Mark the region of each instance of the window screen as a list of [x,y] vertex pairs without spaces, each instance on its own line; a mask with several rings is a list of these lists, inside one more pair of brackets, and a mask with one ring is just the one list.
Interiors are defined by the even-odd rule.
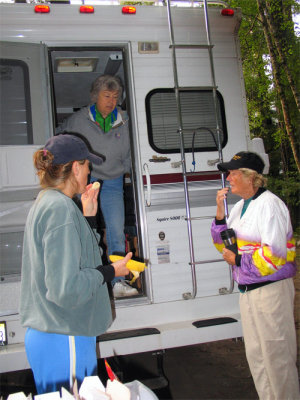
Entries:
[[29,75],[27,66],[23,61],[17,60],[0,59],[0,129],[1,133],[0,140],[0,145],[16,145],[33,144],[32,126],[30,100]]
[[[182,128],[187,131],[183,133],[185,152],[199,151],[215,151],[218,149],[217,144],[216,121],[214,107],[213,92],[209,90],[184,90],[180,92],[180,101],[182,113]],[[146,100],[146,109],[149,141],[152,148],[159,153],[176,153],[180,152],[180,140],[178,130],[177,108],[176,105],[175,93],[173,89],[156,89],[148,93]],[[221,144],[223,148],[227,142],[227,131],[225,117],[224,103],[221,94],[217,91],[217,115],[220,131]]]

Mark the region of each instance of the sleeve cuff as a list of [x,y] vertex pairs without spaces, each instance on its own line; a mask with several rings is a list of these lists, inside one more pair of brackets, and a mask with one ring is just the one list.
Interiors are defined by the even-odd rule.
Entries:
[[226,221],[224,217],[222,220],[219,220],[215,218],[215,221],[216,225],[225,225],[226,223]]
[[97,267],[96,269],[102,274],[104,279],[103,282],[103,283],[107,283],[112,281],[114,279],[115,275],[115,271],[114,267],[110,264],[106,265],[102,265]]
[[97,221],[96,216],[89,216],[85,217],[88,223],[92,229],[93,229],[97,228]]

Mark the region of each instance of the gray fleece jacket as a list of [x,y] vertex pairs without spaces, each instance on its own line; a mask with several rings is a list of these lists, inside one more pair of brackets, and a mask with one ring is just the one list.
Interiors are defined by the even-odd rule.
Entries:
[[130,144],[129,138],[128,119],[122,111],[118,108],[118,112],[117,119],[109,132],[105,133],[95,121],[90,111],[90,106],[83,108],[72,115],[62,123],[63,124],[56,129],[56,135],[65,131],[70,133],[75,132],[80,134],[86,137],[94,151],[105,155],[106,161],[101,165],[93,165],[92,176],[98,179],[106,180],[117,178],[126,173],[129,173],[131,169]]
[[96,336],[105,332],[111,323],[112,319],[111,308],[108,292],[102,273],[95,268],[102,264],[96,233],[91,228],[75,203],[68,197],[56,190],[48,189],[40,192],[28,215],[24,236],[22,267],[20,314],[22,325],[46,332],[78,336]]

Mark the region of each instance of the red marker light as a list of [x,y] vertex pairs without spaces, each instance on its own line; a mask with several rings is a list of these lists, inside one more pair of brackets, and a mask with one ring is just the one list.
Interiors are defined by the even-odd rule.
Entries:
[[123,7],[122,8],[122,13],[125,14],[136,14],[136,7],[130,6],[125,6]]
[[80,7],[80,13],[94,13],[94,8],[93,6],[83,5],[81,6]]
[[234,16],[234,11],[233,9],[225,8],[221,10],[221,15],[226,16]]
[[47,5],[36,5],[34,8],[35,13],[50,13],[50,7]]

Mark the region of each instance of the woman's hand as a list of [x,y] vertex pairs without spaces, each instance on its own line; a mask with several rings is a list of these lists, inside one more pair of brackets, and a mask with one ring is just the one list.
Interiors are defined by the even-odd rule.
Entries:
[[223,258],[227,263],[231,265],[235,265],[236,261],[236,254],[230,250],[226,248],[225,247],[222,251]]
[[130,252],[121,260],[117,261],[113,263],[112,264],[115,270],[115,277],[124,276],[129,274],[130,272],[130,271],[126,266],[127,262],[132,258],[132,252]]
[[83,215],[87,217],[96,215],[98,207],[98,201],[99,187],[98,189],[94,189],[92,188],[92,184],[90,184],[86,186],[86,188],[85,192],[81,195],[81,199],[83,211]]
[[216,200],[217,206],[216,218],[217,220],[221,220],[225,218],[225,210],[224,201],[226,198],[229,191],[229,188],[227,187],[222,189],[217,192]]

